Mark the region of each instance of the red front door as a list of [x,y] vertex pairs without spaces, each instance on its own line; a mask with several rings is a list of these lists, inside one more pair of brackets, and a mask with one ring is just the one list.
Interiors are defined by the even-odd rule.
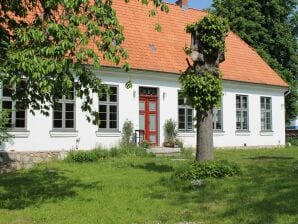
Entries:
[[157,96],[148,95],[140,95],[139,102],[139,128],[140,130],[144,130],[144,134],[145,140],[150,141],[154,147],[155,146],[158,145],[158,100]]

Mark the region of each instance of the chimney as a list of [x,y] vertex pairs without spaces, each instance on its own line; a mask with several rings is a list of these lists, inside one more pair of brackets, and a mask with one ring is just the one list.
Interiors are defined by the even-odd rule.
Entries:
[[176,3],[176,4],[182,8],[182,9],[187,10],[188,8],[188,0],[177,0]]

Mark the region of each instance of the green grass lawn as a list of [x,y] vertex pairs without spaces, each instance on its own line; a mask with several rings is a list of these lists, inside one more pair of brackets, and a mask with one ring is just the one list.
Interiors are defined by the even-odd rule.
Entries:
[[68,163],[59,161],[41,165],[29,170],[0,176],[0,223],[18,224],[29,223],[75,224],[112,223],[172,223],[189,222],[202,224],[207,223],[248,223],[253,224],[298,223],[298,147],[288,149],[246,150],[216,150],[216,159],[221,159],[233,161],[240,165],[242,173],[237,176],[220,179],[209,179],[205,181],[205,185],[196,189],[189,189],[177,186],[168,181],[173,174],[176,168],[188,162],[184,160],[173,160],[169,158],[113,158],[94,163]]

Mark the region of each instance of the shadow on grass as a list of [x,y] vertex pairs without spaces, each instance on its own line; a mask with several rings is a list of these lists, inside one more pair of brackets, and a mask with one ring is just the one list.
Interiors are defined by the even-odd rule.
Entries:
[[64,175],[63,172],[53,169],[38,168],[30,170],[17,172],[0,176],[0,209],[7,209],[11,210],[18,209],[22,209],[31,206],[38,206],[45,201],[59,201],[69,197],[73,197],[77,195],[76,190],[83,189],[101,189],[102,187],[99,182],[87,183],[82,183],[78,180],[71,179]]
[[160,164],[160,165],[153,162],[149,162],[151,163],[147,163],[140,165],[136,165],[132,164],[131,167],[135,168],[144,169],[148,171],[160,172],[161,173],[166,172],[170,172],[174,171],[174,168],[172,166]]
[[257,160],[293,160],[294,158],[294,157],[278,156],[258,156],[254,157],[250,157],[246,159]]
[[[215,180],[206,180],[206,187],[201,187],[195,190],[190,188],[178,188],[172,181],[167,184],[172,190],[170,203],[183,206],[196,203],[199,210],[205,213],[209,213],[215,220],[228,220],[233,223],[286,223],[297,223],[298,215],[298,173],[294,171],[296,162],[286,162],[279,158],[275,162],[265,160],[263,163],[254,163],[247,166],[245,172],[238,176]],[[166,184],[164,180],[161,183]]]

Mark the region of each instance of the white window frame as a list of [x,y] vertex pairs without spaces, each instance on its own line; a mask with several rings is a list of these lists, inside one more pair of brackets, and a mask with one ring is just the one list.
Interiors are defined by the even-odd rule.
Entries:
[[[262,96],[260,98],[260,119],[261,131],[264,132],[272,132],[272,120],[273,122],[272,115],[272,97],[268,97]],[[266,128],[268,127],[267,124],[267,113],[270,113],[270,128]],[[267,100],[271,101],[270,102],[270,107],[268,110],[267,105]],[[262,114],[264,114],[264,126],[263,128],[262,121]],[[266,108],[262,108],[262,99],[264,99],[264,107]]]
[[[12,103],[11,114],[11,123],[9,128],[8,126],[8,131],[27,131],[27,109],[24,110],[25,115],[24,120],[24,127],[16,127],[16,119],[17,121],[16,114],[17,113],[16,104],[17,103],[16,101],[11,98],[13,97],[7,96],[3,96],[3,82],[1,82],[0,101],[0,110],[2,110],[2,105],[3,101],[7,101]],[[16,88],[15,84],[11,89],[13,90],[17,89]]]
[[[249,100],[248,95],[243,95],[237,94],[235,98],[236,100],[236,131],[241,132],[249,132]],[[239,130],[237,127],[237,121],[238,117],[237,116],[237,112],[240,112],[240,124],[241,128]],[[243,128],[244,125],[243,125],[245,121],[241,121],[244,119],[244,112],[248,113],[247,114],[247,119],[246,124],[247,122],[247,128]],[[243,106],[243,98],[246,98],[247,106],[245,109]],[[237,97],[240,97],[240,108],[237,107]]]
[[[194,126],[193,122],[194,116],[194,109],[190,106],[186,104],[186,100],[184,97],[184,104],[182,105],[179,104],[179,95],[181,91],[178,91],[178,103],[177,101],[178,107],[178,131],[181,132],[194,132]],[[179,126],[180,121],[179,110],[182,109],[184,110],[184,120],[185,128],[183,129],[182,130]],[[192,123],[191,128],[188,128],[188,122],[187,120],[189,115],[188,110],[191,110]]]
[[[63,94],[62,98],[57,101],[57,103],[62,104],[61,112],[62,114],[62,118],[60,119],[55,119],[54,115],[55,113],[55,109],[53,105],[52,110],[52,130],[55,131],[64,132],[71,131],[75,131],[76,129],[76,95],[74,90],[73,93],[73,99],[67,99]],[[66,118],[66,104],[73,104],[73,123],[73,127],[69,128],[67,128],[65,124],[67,119]],[[61,120],[62,124],[62,127],[55,127],[54,125],[54,121],[57,120]],[[70,120],[69,118],[68,120]]]
[[[98,98],[98,108],[99,118],[100,116],[100,112],[99,107],[102,105],[106,106],[106,126],[104,129],[102,126],[101,128],[99,123],[98,127],[98,131],[101,132],[112,132],[119,131],[119,86],[115,85],[107,85],[111,88],[112,87],[116,88],[117,92],[116,102],[112,101],[110,101],[110,94],[105,94],[106,97],[106,101],[101,101],[99,96]],[[110,106],[116,106],[117,109],[116,128],[111,128],[110,125],[111,120],[110,117]]]
[[[223,131],[223,111],[222,107],[223,109],[222,98],[220,101],[220,107],[217,107],[213,108],[213,131],[215,132],[219,132]],[[217,128],[216,125],[217,122],[216,121],[217,116],[216,116],[219,112],[221,119],[221,123],[220,121],[221,128]]]

